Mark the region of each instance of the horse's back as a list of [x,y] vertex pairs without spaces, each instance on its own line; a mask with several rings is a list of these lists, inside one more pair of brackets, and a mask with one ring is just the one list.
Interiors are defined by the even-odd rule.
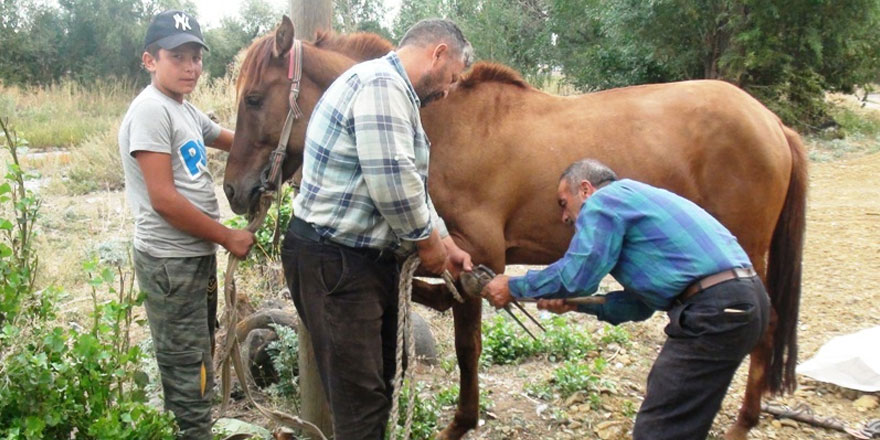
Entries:
[[470,220],[476,216],[469,210],[478,209],[487,221],[502,227],[508,263],[546,263],[563,253],[572,232],[561,225],[554,192],[561,172],[569,163],[588,156],[605,162],[622,177],[633,178],[673,191],[703,206],[736,234],[751,256],[766,251],[784,199],[791,166],[791,154],[779,119],[755,99],[733,85],[719,81],[703,80],[629,87],[570,97],[559,97],[531,89],[488,83],[450,94],[449,98],[425,109],[423,117],[432,145],[432,194],[439,211],[454,224],[468,228],[455,220],[466,207]]

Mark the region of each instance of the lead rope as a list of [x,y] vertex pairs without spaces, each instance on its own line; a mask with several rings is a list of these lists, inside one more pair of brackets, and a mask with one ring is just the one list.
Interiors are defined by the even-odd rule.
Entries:
[[[403,369],[403,357],[405,348],[409,367],[415,360],[415,340],[411,318],[412,290],[412,284],[415,272],[421,261],[417,254],[413,253],[406,259],[401,268],[399,280],[398,299],[397,340],[396,344],[395,373],[393,382],[392,404],[389,423],[389,440],[396,440],[395,435],[398,429],[399,408],[400,396],[404,385],[408,383],[410,387],[405,420],[401,439],[409,439],[413,420],[415,395],[416,391],[413,382],[411,368]],[[447,269],[442,275],[447,288],[459,303],[465,302],[455,285],[452,276]]]
[[[238,320],[236,304],[236,291],[234,273],[241,259],[230,254],[225,279],[224,292],[226,303],[226,339],[221,350],[222,355],[221,359],[222,369],[221,377],[222,399],[220,418],[225,414],[229,404],[231,391],[231,379],[230,368],[233,368],[243,391],[251,405],[267,418],[281,425],[311,433],[323,440],[328,439],[317,426],[296,416],[265,407],[256,402],[248,386],[246,371],[241,358],[237,328]],[[255,233],[262,225],[274,198],[273,192],[264,192],[260,197],[258,214],[247,225],[246,230]]]

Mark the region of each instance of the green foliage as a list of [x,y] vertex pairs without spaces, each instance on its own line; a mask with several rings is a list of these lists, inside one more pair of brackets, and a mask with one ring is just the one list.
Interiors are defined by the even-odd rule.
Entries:
[[602,379],[602,374],[606,366],[606,361],[602,358],[596,358],[592,362],[576,361],[567,361],[554,370],[552,378],[547,381],[530,383],[525,386],[526,392],[534,396],[545,400],[549,400],[560,397],[566,398],[578,392],[585,393],[593,408],[598,409],[601,402],[600,393],[601,389],[611,387],[611,382]]
[[[5,325],[1,341],[6,349],[0,383],[7,385],[0,388],[0,428],[0,436],[7,438],[39,439],[48,438],[68,438],[73,431],[78,439],[174,439],[176,432],[172,414],[164,413],[148,404],[145,389],[148,382],[146,375],[136,369],[144,354],[138,346],[129,346],[129,332],[133,322],[132,309],[141,303],[142,298],[134,296],[131,289],[131,275],[120,268],[99,267],[96,261],[84,265],[90,273],[94,305],[93,322],[87,332],[55,326],[45,319],[29,323],[28,331],[12,325]],[[98,288],[115,298],[102,304],[97,302]]]
[[[483,333],[481,362],[484,366],[514,364],[536,355],[546,355],[550,362],[584,359],[598,348],[591,335],[578,326],[571,324],[564,316],[556,316],[542,322],[547,331],[541,334],[540,339],[536,341],[524,334],[517,324],[503,315],[497,314],[493,319],[483,321],[482,328]],[[603,346],[612,343],[624,344],[629,338],[625,330],[619,327],[605,326],[600,341]]]
[[382,24],[382,19],[387,13],[387,9],[381,0],[336,0],[333,2],[334,12],[334,18],[333,28],[339,32],[343,33],[364,32],[371,32],[379,35],[388,40],[392,39],[391,31],[385,28]]
[[568,80],[584,91],[644,83],[703,78],[725,79],[746,89],[780,115],[786,123],[802,128],[814,127],[829,119],[823,95],[826,90],[851,91],[854,86],[865,84],[875,79],[880,60],[880,3],[868,0],[841,3],[830,0],[769,0],[659,0],[648,2],[628,0],[552,0],[547,26],[557,37],[558,64]]
[[550,362],[557,362],[563,360],[572,360],[583,359],[591,352],[595,351],[596,346],[592,341],[592,337],[578,326],[578,327],[571,326],[566,318],[561,316],[555,316],[545,323],[546,333],[544,333],[541,342],[542,348],[541,352],[546,353]]
[[226,75],[239,52],[248,47],[254,39],[273,30],[279,19],[285,11],[275,8],[267,0],[245,0],[241,5],[238,17],[226,17],[222,19],[219,27],[205,30],[204,34],[205,40],[210,50],[205,56],[203,62],[204,70],[213,78],[222,77]]
[[[424,384],[420,383],[413,384],[408,382],[404,384],[403,388],[400,393],[398,411],[398,435],[396,439],[403,440],[402,432],[405,425],[407,408],[413,404],[413,415],[410,438],[423,439],[432,438],[438,427],[438,415],[441,407],[436,398],[428,397],[424,397],[428,392]],[[385,439],[389,439],[389,430],[386,430]]]
[[[34,222],[39,213],[40,200],[24,188],[24,173],[19,165],[16,148],[19,142],[0,119],[6,139],[5,144],[12,158],[4,183],[0,184],[0,230],[4,239],[0,243],[0,272],[3,276],[0,282],[0,358],[4,359],[0,367],[0,438],[17,439],[73,438],[80,439],[173,439],[176,433],[173,417],[147,405],[144,388],[148,382],[146,375],[136,369],[144,354],[137,346],[130,346],[129,332],[134,322],[133,308],[141,303],[142,298],[133,294],[133,274],[122,267],[129,259],[117,256],[111,259],[116,268],[100,267],[95,260],[85,265],[92,291],[93,308],[92,323],[86,331],[75,323],[73,329],[53,324],[59,292],[55,288],[35,292],[33,284],[38,266],[36,256],[33,252]],[[99,304],[99,291],[112,299]],[[8,213],[13,221],[5,219]]]
[[[259,263],[270,261],[276,261],[280,258],[281,236],[290,220],[292,213],[292,205],[293,189],[288,186],[284,186],[282,190],[282,198],[280,202],[280,218],[277,205],[278,201],[274,202],[272,206],[269,210],[262,226],[256,233],[256,242],[250,258],[242,263],[254,262]],[[246,217],[237,215],[224,222],[227,226],[240,229],[246,227],[249,221]],[[277,223],[280,229],[277,243],[272,242],[275,235],[276,219],[279,219]]]
[[628,331],[622,326],[616,326],[605,324],[601,330],[600,343],[603,345],[608,345],[613,343],[623,347],[629,346],[630,342],[630,336]]
[[540,343],[528,337],[518,334],[516,326],[503,316],[499,314],[492,319],[482,321],[482,347],[481,362],[485,365],[502,365],[516,363],[523,359],[537,354],[541,348]]
[[298,360],[298,352],[299,346],[297,333],[292,329],[282,325],[272,324],[272,326],[279,338],[279,339],[270,343],[268,348],[274,369],[279,375],[279,382],[270,387],[269,392],[292,401],[295,407],[299,409],[299,394],[298,375],[299,371]]
[[41,301],[35,301],[34,284],[38,266],[38,259],[34,249],[35,226],[41,201],[37,195],[26,189],[24,181],[28,175],[21,168],[18,156],[19,140],[13,131],[7,127],[7,122],[0,118],[0,123],[5,139],[4,145],[13,160],[7,164],[7,171],[0,186],[0,325],[15,323],[19,317],[23,304],[27,306],[31,303],[37,302],[37,310],[46,310]]

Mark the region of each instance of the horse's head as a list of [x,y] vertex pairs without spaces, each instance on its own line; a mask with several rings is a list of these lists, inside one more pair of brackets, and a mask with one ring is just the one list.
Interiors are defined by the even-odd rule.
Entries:
[[[278,145],[284,123],[291,106],[289,99],[291,84],[289,73],[291,50],[294,45],[294,28],[292,22],[285,16],[274,32],[255,41],[247,51],[237,83],[237,115],[235,136],[227,162],[224,181],[224,190],[233,211],[242,214],[254,209],[262,186],[261,177],[268,168],[271,153]],[[287,155],[282,168],[282,179],[288,180],[301,165],[306,127],[311,113],[324,90],[344,71],[359,61],[384,55],[393,48],[390,43],[373,34],[356,34],[349,36],[334,36],[320,34],[315,42],[302,44],[302,77],[296,103],[304,115],[294,120],[286,147]]]

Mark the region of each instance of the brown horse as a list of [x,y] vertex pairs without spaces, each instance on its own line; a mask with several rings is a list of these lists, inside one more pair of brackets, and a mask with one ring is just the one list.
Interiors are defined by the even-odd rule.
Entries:
[[[768,288],[774,310],[771,329],[752,353],[746,395],[735,425],[728,430],[727,438],[744,438],[758,420],[763,392],[791,391],[795,386],[796,326],[800,292],[801,258],[805,218],[806,158],[799,136],[756,100],[732,85],[714,80],[632,87],[571,97],[554,96],[532,88],[508,67],[479,63],[445,98],[422,109],[422,120],[432,142],[429,192],[456,242],[473,256],[474,262],[486,264],[499,273],[508,264],[548,264],[563,255],[573,232],[560,221],[554,193],[562,169],[579,158],[594,157],[606,163],[620,175],[668,189],[697,202],[729,228],[739,239]],[[249,49],[238,82],[238,126],[226,168],[225,190],[234,211],[242,214],[253,207],[260,182],[259,177],[278,138],[288,107],[287,53],[292,44],[293,28],[286,18],[273,35],[260,39]],[[481,348],[481,301],[456,304],[443,286],[421,283],[415,289],[416,300],[441,310],[452,307],[455,320],[455,343],[461,375],[459,405],[452,422],[439,434],[442,439],[458,439],[478,422],[477,362]],[[348,36],[320,35],[315,42],[303,45],[303,87],[298,103],[308,117],[329,83],[354,63],[388,53],[392,45],[374,35],[356,34]],[[307,117],[294,124],[283,175],[289,178],[301,164]]]

